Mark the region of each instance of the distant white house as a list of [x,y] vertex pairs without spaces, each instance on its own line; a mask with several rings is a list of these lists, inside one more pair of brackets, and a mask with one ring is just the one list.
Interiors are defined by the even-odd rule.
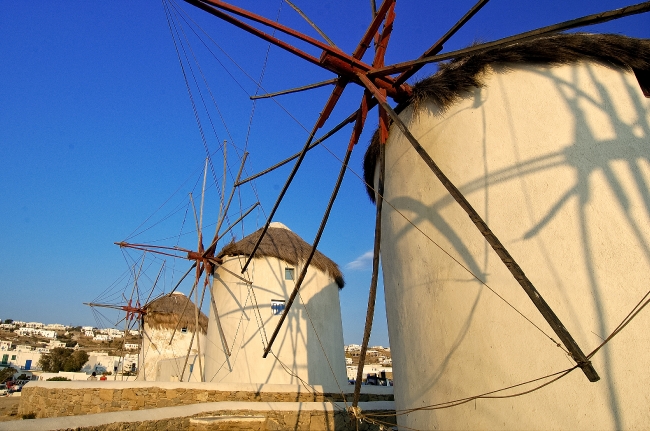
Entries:
[[17,345],[16,347],[16,351],[23,352],[29,352],[33,350],[33,347],[32,347],[28,345]]
[[42,354],[49,353],[50,353],[50,349],[46,347],[37,347],[34,351]]
[[30,327],[22,327],[15,330],[14,332],[21,336],[41,336],[46,338],[55,339],[58,337],[56,331],[51,330],[47,330]]
[[12,323],[14,326],[21,327],[26,325],[26,322],[20,321],[13,321],[13,323]]
[[34,328],[26,327],[20,327],[13,332],[15,332],[20,336],[32,336],[36,330]]
[[346,357],[346,365],[352,365],[353,361],[352,358]]
[[84,331],[84,336],[89,337],[94,337],[95,335],[92,329],[90,330],[84,330],[83,333]]
[[47,330],[41,329],[34,332],[35,335],[39,335],[45,338],[56,339],[57,337],[57,332],[53,330]]
[[[27,370],[39,369],[38,365],[42,354],[40,352],[23,349],[24,350],[17,350],[0,352],[0,363],[3,367],[8,366],[12,367],[18,370]],[[17,346],[20,347],[27,347],[25,346]]]
[[355,351],[359,351],[361,350],[361,346],[357,344],[351,344],[344,347],[346,352]]
[[11,350],[12,344],[12,342],[3,340],[0,340],[0,351],[6,351]]
[[140,348],[139,344],[135,343],[125,343],[124,346],[125,349],[130,350],[135,350]]
[[[363,378],[365,379],[368,373],[370,373],[379,375],[382,371],[388,373],[392,373],[392,367],[381,366],[374,364],[366,364],[363,369]],[[358,366],[354,365],[349,365],[346,367],[347,371],[347,377],[352,380],[356,379],[358,371]]]
[[113,373],[119,369],[119,366],[122,362],[122,358],[118,356],[110,356],[105,352],[90,352],[88,362],[82,367],[81,371],[89,374],[93,372],[100,374],[105,372],[109,372]]
[[140,335],[140,331],[138,330],[129,330],[129,335],[136,336]]
[[123,356],[122,366],[120,371],[127,372],[133,372],[133,373],[137,372],[137,368],[139,363],[139,354],[127,354]]
[[93,331],[94,329],[94,327],[90,326],[84,326],[81,328],[82,332]]
[[64,348],[66,345],[66,343],[64,342],[52,340],[48,343],[48,347],[51,349],[58,348]]
[[44,326],[43,329],[50,330],[58,331],[62,331],[66,330],[67,327],[64,325],[56,323],[52,324],[49,324]]
[[0,329],[7,330],[12,330],[16,327],[15,326],[13,323],[7,324],[3,323],[1,324],[0,325]]
[[29,322],[25,324],[25,327],[30,328],[39,329],[43,328],[44,324],[39,322]]
[[110,341],[113,339],[107,334],[98,334],[94,336],[93,341],[95,342]]
[[104,328],[97,331],[103,334],[106,334],[114,338],[122,338],[124,334],[124,332],[120,330],[113,328]]

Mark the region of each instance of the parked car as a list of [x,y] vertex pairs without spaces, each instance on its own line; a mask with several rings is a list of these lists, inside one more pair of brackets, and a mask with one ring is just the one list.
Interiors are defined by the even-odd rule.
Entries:
[[7,386],[4,384],[0,384],[0,396],[7,396],[9,394]]

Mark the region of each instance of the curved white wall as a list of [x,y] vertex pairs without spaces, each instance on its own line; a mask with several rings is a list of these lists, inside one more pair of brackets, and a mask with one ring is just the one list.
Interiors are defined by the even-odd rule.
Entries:
[[[339,385],[344,388],[347,384],[338,286],[324,273],[312,267],[308,272],[300,292],[301,300],[297,296],[272,349],[278,359],[270,355],[263,360],[262,332],[268,340],[281,316],[272,314],[271,300],[287,300],[294,287],[294,281],[285,280],[285,268],[292,266],[274,258],[254,258],[247,271],[253,281],[252,290],[232,273],[239,275],[245,260],[241,256],[224,258],[224,263],[216,271],[212,288],[225,336],[232,354],[227,358],[217,327],[214,308],[211,304],[206,351],[206,382],[294,384],[300,383],[300,378],[310,385],[322,385],[337,392]],[[300,267],[295,267],[295,278],[299,276]],[[315,330],[310,323],[307,314],[311,317]],[[260,331],[262,321],[264,330]],[[279,363],[285,363],[286,369]]]
[[[163,378],[167,381],[179,381],[188,351],[190,351],[190,355],[183,378],[184,382],[201,382],[200,369],[197,357],[199,343],[203,355],[206,344],[206,335],[201,333],[192,340],[192,332],[183,333],[180,328],[176,331],[171,346],[169,342],[172,336],[173,330],[169,329],[153,329],[145,321],[142,348],[140,359],[141,363],[138,375],[138,380],[151,381],[157,381]],[[172,360],[166,363],[164,377],[159,373],[158,362]],[[189,364],[193,364],[191,374]]]
[[[650,288],[650,102],[642,94],[634,75],[589,64],[555,68],[517,67],[511,72],[490,74],[485,86],[441,114],[433,104],[424,105],[415,119],[410,108],[401,114],[411,131],[499,237],[587,355],[620,323]],[[557,337],[460,207],[455,203],[403,136],[394,126],[387,144],[386,184],[385,197],[432,240],[416,229],[389,205],[383,204],[382,258],[397,410],[422,407],[485,393],[563,370],[574,364],[565,352],[433,244],[440,245],[552,338]],[[592,359],[601,380],[591,384],[579,369],[543,389],[520,397],[500,399],[482,399],[448,409],[420,411],[399,417],[399,424],[417,429],[639,429],[650,425],[650,310],[644,311]],[[533,387],[527,386],[503,393],[510,394]]]

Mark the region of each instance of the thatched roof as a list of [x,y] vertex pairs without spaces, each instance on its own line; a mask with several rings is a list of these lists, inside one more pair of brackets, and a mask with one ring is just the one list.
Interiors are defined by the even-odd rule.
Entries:
[[[149,303],[145,308],[146,312],[144,319],[146,324],[155,329],[167,329],[174,330],[177,326],[179,331],[184,327],[190,332],[196,332],[196,319],[195,314],[197,307],[188,297],[181,293],[176,292],[171,295],[166,295]],[[207,333],[208,319],[202,312],[199,312],[199,326],[202,333]]]
[[[611,68],[633,71],[639,76],[643,75],[647,78],[650,74],[650,40],[633,38],[611,34],[597,34],[576,33],[572,34],[560,34],[515,44],[464,57],[440,64],[438,72],[416,83],[413,87],[413,95],[404,106],[412,105],[416,106],[427,99],[436,104],[442,113],[474,88],[484,87],[484,80],[489,65],[498,63],[503,66],[524,64],[543,65],[551,67],[582,62],[592,62]],[[376,163],[379,153],[378,134],[374,133],[364,159],[364,179],[369,186],[373,184]],[[367,186],[368,195],[373,202],[375,198],[373,190]]]
[[[311,245],[306,242],[298,235],[279,223],[273,223],[268,229],[258,249],[255,254],[255,258],[274,257],[295,266],[306,261],[311,250]],[[232,242],[224,247],[218,255],[218,257],[243,255],[241,256],[249,256],[261,234],[262,228],[237,242]],[[327,274],[335,281],[339,288],[344,288],[344,278],[337,264],[317,250],[310,264]]]

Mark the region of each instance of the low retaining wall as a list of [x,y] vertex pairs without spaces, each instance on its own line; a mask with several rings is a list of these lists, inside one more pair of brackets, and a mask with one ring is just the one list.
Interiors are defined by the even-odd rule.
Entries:
[[[217,402],[135,411],[130,411],[7,422],[0,422],[0,431],[55,431],[59,430],[94,431],[159,431],[163,430],[190,431],[244,430],[249,431],[276,430],[313,431],[379,431],[381,426],[365,421],[358,421],[345,411],[350,403],[309,402],[305,403],[295,402]],[[394,425],[394,401],[381,401],[379,402],[359,402],[359,409],[369,416],[377,416],[389,429]]]
[[[149,382],[71,381],[72,382],[37,381],[28,383],[23,389],[18,411],[18,416],[34,414],[36,418],[42,418],[137,410],[226,401],[265,402],[332,402],[352,399],[352,386],[343,388],[344,395],[332,388],[327,389],[320,386],[306,388],[298,385],[265,385],[217,383]],[[363,386],[360,401],[393,401],[392,387]]]

